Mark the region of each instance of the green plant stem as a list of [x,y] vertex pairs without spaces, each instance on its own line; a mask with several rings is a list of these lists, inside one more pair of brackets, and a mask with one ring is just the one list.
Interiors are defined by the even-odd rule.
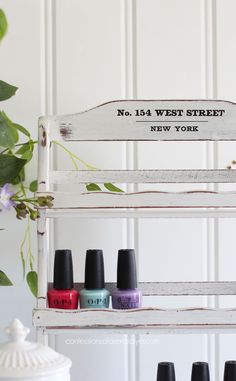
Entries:
[[[87,168],[91,170],[97,170],[97,168],[92,166],[81,159],[76,155],[74,154],[63,145],[60,143],[56,141],[53,141],[51,142],[57,145],[67,152],[70,156],[72,158],[77,160]],[[75,164],[73,160],[72,160],[75,165],[77,168],[78,170],[78,167],[76,163]]]
[[30,270],[33,271],[33,260],[34,260],[31,248],[31,234],[30,223],[30,219],[28,216],[28,246],[29,260]]
[[[18,147],[23,146],[29,144],[29,142],[25,142],[27,143],[23,143],[15,144],[14,147]],[[0,152],[0,154],[4,154],[5,152],[9,151],[9,148],[8,148],[4,149],[4,150]],[[36,144],[39,142],[37,141],[31,141],[31,144]]]
[[[30,222],[30,218],[28,215],[27,220],[27,224],[24,236],[22,243],[20,247],[20,252],[23,270],[23,279],[25,278],[26,268],[26,267],[29,261],[30,270],[33,271],[33,265],[34,259],[31,247],[31,235]],[[27,253],[25,257],[24,255],[24,250],[26,243],[26,241],[28,245],[27,249]]]
[[11,199],[13,201],[28,202],[30,203],[35,202],[38,200],[34,198],[20,198],[12,196]]
[[28,225],[27,225],[23,239],[23,240],[20,247],[20,253],[22,265],[23,271],[23,280],[25,277],[25,273],[26,261],[24,255],[24,247],[27,239],[28,229]]
[[24,196],[25,198],[26,196],[26,194],[24,186],[22,182],[21,180],[19,186],[21,191]]

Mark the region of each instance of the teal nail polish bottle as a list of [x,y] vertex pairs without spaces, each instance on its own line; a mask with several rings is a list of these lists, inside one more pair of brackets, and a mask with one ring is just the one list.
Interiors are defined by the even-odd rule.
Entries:
[[91,250],[87,250],[86,254],[85,271],[85,288],[80,291],[80,308],[108,308],[110,295],[109,291],[105,289],[104,276],[104,267],[103,254],[102,250],[95,249]]

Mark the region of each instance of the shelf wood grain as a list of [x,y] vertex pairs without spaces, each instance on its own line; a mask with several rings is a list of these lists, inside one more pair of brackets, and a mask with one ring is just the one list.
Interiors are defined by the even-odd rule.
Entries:
[[33,322],[36,327],[56,328],[57,329],[63,328],[74,329],[104,329],[108,328],[114,330],[123,328],[132,329],[152,329],[166,327],[170,328],[191,329],[197,328],[208,329],[215,327],[219,329],[223,329],[228,326],[236,329],[236,309],[219,309],[197,308],[175,309],[141,308],[142,309],[128,310],[96,309],[70,310],[38,309],[33,310]]

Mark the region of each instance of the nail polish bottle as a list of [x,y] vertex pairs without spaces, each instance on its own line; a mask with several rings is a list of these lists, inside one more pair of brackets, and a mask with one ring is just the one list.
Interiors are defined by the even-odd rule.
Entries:
[[157,377],[157,381],[175,381],[175,372],[174,363],[170,362],[161,362],[158,364]]
[[71,250],[66,249],[64,250],[56,250],[55,254],[54,263],[54,278],[53,289],[48,291],[48,304],[49,308],[66,309],[78,309],[78,301],[79,295],[78,291],[74,289],[73,276],[73,270],[72,255]]
[[117,288],[112,293],[112,307],[115,309],[132,309],[141,307],[142,297],[141,291],[137,289],[137,276],[136,272],[135,251],[132,249],[123,249],[118,251],[117,276]]
[[110,295],[109,291],[105,289],[104,276],[104,271],[103,250],[93,249],[86,251],[85,274],[85,288],[80,291],[80,308],[108,308]]
[[224,375],[224,381],[235,381],[236,379],[236,361],[227,361],[225,362]]
[[204,362],[196,362],[192,364],[192,368],[191,381],[210,381],[209,368],[208,363]]

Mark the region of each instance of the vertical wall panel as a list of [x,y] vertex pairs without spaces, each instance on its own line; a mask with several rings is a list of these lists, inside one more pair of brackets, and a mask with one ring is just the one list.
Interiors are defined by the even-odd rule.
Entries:
[[[236,83],[235,67],[236,61],[236,52],[235,48],[236,28],[234,17],[236,10],[236,3],[232,0],[226,2],[222,0],[217,0],[217,53],[217,98],[236,102],[236,91],[235,93]],[[236,243],[235,236],[235,227],[236,221],[228,219],[224,220],[219,221],[219,262],[218,266],[219,278],[222,280],[235,280],[235,273],[232,268],[232,265],[235,261]],[[220,379],[222,379],[224,362],[227,360],[236,359],[235,339],[235,335],[220,335],[219,340],[219,369]],[[224,144],[226,143],[219,143],[219,167],[226,168],[236,157],[236,143]],[[220,307],[235,307],[236,297],[220,297]],[[221,189],[226,189],[235,190],[235,185],[229,186],[221,186]]]
[[81,110],[86,109],[109,100],[115,99],[121,95],[122,54],[124,55],[121,37],[122,19],[120,2],[113,3],[106,0],[95,2],[93,0],[83,1],[72,0],[69,5],[63,0],[56,0],[56,32],[57,44],[56,42],[57,58],[56,62],[57,70],[57,104],[58,112],[63,113],[77,112]]
[[[65,113],[78,112],[112,99],[120,99],[123,95],[123,67],[122,58],[124,54],[123,25],[123,16],[120,2],[112,2],[105,0],[97,2],[91,1],[71,1],[70,6],[64,1],[60,0],[55,3],[55,72],[55,101],[55,109],[58,114]],[[108,221],[94,220],[65,219],[57,223],[55,233],[56,247],[69,247],[73,250],[75,279],[83,282],[85,253],[87,248],[104,248],[104,255],[107,280],[115,280],[116,274],[116,258],[118,249],[126,246],[124,231],[125,226],[122,220],[112,220]],[[114,343],[112,336],[105,346],[100,341],[106,338],[94,334],[84,337],[88,344],[67,345],[66,336],[57,337],[57,349],[69,354],[74,364],[72,372],[75,381],[79,376],[90,381],[104,378],[104,367],[106,379],[121,380],[126,380],[128,372],[127,366],[127,344]],[[122,144],[95,143],[69,144],[70,149],[88,162],[99,168],[122,168],[125,162],[124,148]],[[58,154],[56,165],[68,168],[68,162],[57,150]],[[99,342],[90,344],[91,338]],[[73,334],[74,339],[80,335]]]
[[[169,0],[147,1],[137,0],[137,95],[139,99],[163,99],[202,98],[202,81],[204,62],[202,39],[203,28],[202,23],[202,2],[192,2],[185,0],[174,2]],[[203,220],[140,220],[138,227],[139,272],[142,280],[168,281],[181,280],[206,280],[207,253],[206,244],[206,226]],[[180,379],[188,379],[192,360],[207,359],[206,337],[204,335],[175,337],[167,335],[159,335],[157,344],[149,345],[139,344],[139,380],[155,379],[156,367],[158,362],[175,360]],[[142,168],[203,168],[205,164],[205,146],[200,143],[187,143],[150,142],[138,144],[138,166]],[[152,298],[151,305],[171,307],[193,305],[204,305],[206,301],[202,298]],[[174,190],[193,189],[193,185],[168,186],[163,184],[157,189]],[[181,354],[176,350],[181,339]],[[147,358],[150,363],[146,367]],[[154,189],[154,185],[147,187]]]
[[201,93],[201,72],[202,68],[201,61],[201,3],[192,1],[182,0],[175,2],[168,0],[137,0],[137,15],[138,19],[137,30],[138,41],[137,46],[137,60],[138,84],[137,89],[139,97],[154,99],[161,98],[166,99],[197,98]]

